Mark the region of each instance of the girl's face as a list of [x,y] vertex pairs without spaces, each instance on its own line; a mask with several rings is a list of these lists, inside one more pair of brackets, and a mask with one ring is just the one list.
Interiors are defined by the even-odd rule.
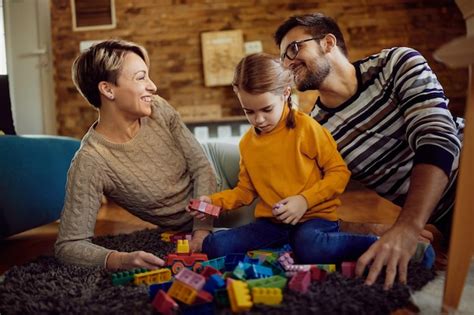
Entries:
[[121,71],[118,76],[117,81],[117,85],[113,86],[115,100],[115,104],[122,113],[133,118],[149,116],[151,113],[151,108],[152,96],[156,91],[156,87],[152,80],[149,77],[147,64],[135,53],[127,53],[124,60]]
[[277,125],[281,118],[286,98],[288,97],[286,91],[284,95],[277,95],[270,92],[259,94],[251,94],[241,90],[237,90],[237,95],[248,121],[256,128],[260,130],[262,134],[271,132]]

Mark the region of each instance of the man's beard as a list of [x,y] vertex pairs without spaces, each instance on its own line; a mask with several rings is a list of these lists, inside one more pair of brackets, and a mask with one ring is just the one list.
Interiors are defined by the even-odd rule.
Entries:
[[312,69],[306,68],[307,71],[304,77],[298,82],[296,84],[297,89],[301,92],[309,90],[319,90],[323,82],[329,74],[331,70],[331,67],[328,62],[325,60],[321,62],[313,67],[314,71]]

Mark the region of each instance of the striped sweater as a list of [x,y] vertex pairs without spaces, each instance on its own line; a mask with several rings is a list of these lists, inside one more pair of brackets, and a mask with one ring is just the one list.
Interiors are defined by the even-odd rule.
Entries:
[[348,100],[336,108],[326,108],[318,98],[311,114],[320,124],[329,129],[338,144],[338,148],[352,173],[352,178],[398,205],[403,206],[410,183],[410,176],[413,166],[418,163],[426,163],[438,166],[449,176],[449,183],[429,222],[435,222],[440,219],[453,208],[459,156],[462,144],[462,136],[464,125],[463,119],[453,117],[448,108],[448,101],[441,85],[421,54],[410,48],[399,47],[383,50],[379,54],[370,56],[354,63],[358,85],[357,92]]

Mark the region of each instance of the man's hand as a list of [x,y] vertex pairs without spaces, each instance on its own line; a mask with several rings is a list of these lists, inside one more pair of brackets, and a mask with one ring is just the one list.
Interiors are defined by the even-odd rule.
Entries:
[[193,234],[192,239],[190,242],[190,251],[193,252],[201,252],[202,250],[202,246],[203,240],[211,233],[207,230],[195,230]]
[[112,252],[108,257],[106,264],[106,269],[111,270],[125,269],[126,270],[136,268],[158,269],[166,263],[163,260],[152,254],[144,251],[136,251],[134,252]]
[[291,196],[280,201],[273,206],[272,213],[276,218],[284,223],[289,224],[296,225],[307,210],[308,206],[306,199],[300,195]]
[[[194,210],[189,208],[189,206],[186,206],[185,210],[191,215],[195,218],[199,220],[204,221],[207,217],[208,215],[202,212]],[[198,199],[201,201],[209,203],[213,202],[212,201],[209,197],[210,196],[200,196]]]
[[396,276],[398,271],[398,278],[401,283],[407,283],[407,270],[409,261],[414,254],[416,250],[418,239],[418,233],[403,226],[394,226],[388,231],[377,241],[358,259],[356,267],[356,276],[362,276],[367,266],[372,262],[365,284],[372,285],[376,280],[384,265],[386,268],[386,273],[384,289],[390,289],[393,285]]

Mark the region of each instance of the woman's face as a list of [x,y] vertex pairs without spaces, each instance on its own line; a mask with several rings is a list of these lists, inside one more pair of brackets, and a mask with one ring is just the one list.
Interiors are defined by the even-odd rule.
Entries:
[[240,101],[242,107],[249,122],[263,133],[267,133],[273,130],[277,125],[281,118],[285,102],[285,95],[277,95],[270,92],[259,94],[251,94],[239,89],[237,95]]
[[148,68],[145,62],[136,53],[127,53],[124,59],[121,71],[118,76],[117,81],[117,85],[114,86],[114,96],[115,104],[122,113],[133,118],[137,118],[151,115],[151,109],[152,95],[156,93],[156,86],[149,77]]

